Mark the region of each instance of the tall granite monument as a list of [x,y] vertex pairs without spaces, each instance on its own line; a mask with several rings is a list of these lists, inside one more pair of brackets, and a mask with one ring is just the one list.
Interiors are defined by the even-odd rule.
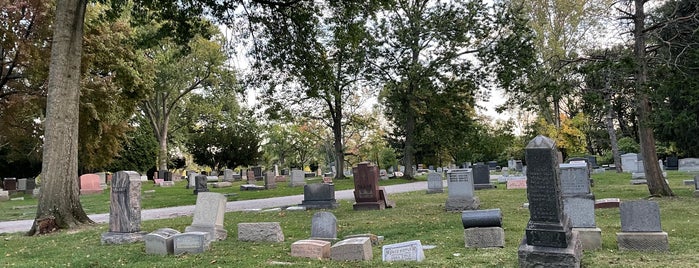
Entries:
[[576,233],[572,232],[569,218],[564,212],[560,180],[558,170],[559,161],[556,147],[554,141],[544,136],[537,136],[526,146],[525,155],[528,166],[526,175],[527,179],[527,196],[529,203],[530,219],[525,231],[525,236],[518,249],[519,267],[580,267],[582,255],[582,247]]

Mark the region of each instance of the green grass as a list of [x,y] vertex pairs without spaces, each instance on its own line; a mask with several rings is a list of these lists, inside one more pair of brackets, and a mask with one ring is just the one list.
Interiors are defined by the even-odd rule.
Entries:
[[[5,267],[116,267],[263,267],[268,266],[293,267],[518,267],[517,248],[522,239],[529,216],[528,211],[520,206],[526,201],[526,190],[506,190],[503,184],[496,189],[477,191],[482,209],[499,208],[503,211],[503,225],[506,235],[506,247],[501,249],[475,249],[465,248],[459,213],[444,212],[446,193],[428,195],[423,191],[388,195],[398,203],[396,208],[379,211],[353,211],[351,201],[340,201],[340,207],[332,211],[338,219],[338,236],[363,233],[372,233],[385,236],[384,244],[420,239],[423,245],[436,245],[436,249],[426,250],[426,260],[420,263],[382,263],[381,258],[381,246],[373,247],[374,260],[361,262],[340,262],[290,257],[290,244],[297,240],[309,238],[311,216],[317,211],[261,213],[232,212],[225,215],[225,227],[229,233],[227,240],[212,243],[211,250],[201,254],[174,256],[145,255],[143,243],[124,245],[100,245],[100,235],[109,228],[104,224],[87,226],[81,229],[36,237],[27,237],[20,234],[0,235],[0,266]],[[596,209],[597,226],[602,229],[603,244],[601,249],[583,253],[583,267],[697,267],[699,256],[696,252],[699,240],[696,224],[699,220],[699,200],[692,197],[693,187],[683,185],[682,180],[690,179],[690,175],[669,171],[669,181],[677,198],[652,198],[660,204],[663,230],[669,234],[670,252],[656,253],[621,252],[617,249],[615,233],[620,231],[619,209]],[[629,185],[630,174],[607,173],[593,175],[596,184],[593,190],[597,198],[617,197],[626,200],[646,199],[649,195],[646,185]],[[237,241],[237,224],[241,222],[269,222],[280,222],[286,239],[283,243],[250,243]],[[142,229],[149,232],[166,226],[182,231],[191,222],[191,216],[143,222]],[[287,262],[293,265],[273,265],[272,262]]]
[[[155,194],[142,195],[142,209],[148,209],[188,205],[193,205],[196,201],[196,195],[191,194],[193,189],[185,189],[187,182],[183,181],[176,182],[175,186],[171,187],[160,187],[155,185],[150,181],[142,183],[142,191],[155,190]],[[288,182],[279,182],[276,189],[260,191],[240,191],[240,185],[244,184],[241,180],[233,183],[233,187],[223,188],[217,188],[209,187],[209,191],[223,193],[234,193],[239,194],[234,198],[230,198],[229,201],[238,200],[246,200],[303,194],[303,187],[288,187]],[[31,194],[15,193],[10,197],[24,197],[25,200],[21,200],[4,202],[0,202],[0,221],[6,221],[34,219],[36,212],[37,199],[33,198]],[[109,213],[109,191],[107,188],[102,194],[84,195],[80,197],[83,208],[88,214]],[[354,189],[353,179],[334,180],[335,190],[341,190]],[[380,185],[385,186],[413,182],[426,179],[424,175],[414,180],[399,179],[381,180]],[[317,177],[307,180],[307,183],[317,183],[322,182],[322,178]],[[257,185],[264,185],[264,182],[257,182]]]

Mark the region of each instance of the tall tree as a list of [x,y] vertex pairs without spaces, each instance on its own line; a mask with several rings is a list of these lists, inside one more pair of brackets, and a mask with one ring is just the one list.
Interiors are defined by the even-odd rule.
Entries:
[[35,234],[49,232],[59,228],[67,228],[86,223],[92,223],[80,204],[78,178],[78,115],[80,88],[80,70],[82,50],[83,24],[87,0],[57,0],[49,72],[47,106],[45,125],[42,167],[42,189],[39,200],[36,217],[29,234]]
[[[296,109],[292,114],[322,121],[333,133],[336,174],[337,180],[344,177],[345,150],[343,129],[350,122],[345,114],[348,108],[349,100],[361,94],[366,66],[366,57],[370,39],[365,29],[367,19],[374,1],[299,1],[302,3],[282,8],[273,8],[254,6],[250,8],[249,20],[252,25],[257,27],[253,34],[255,38],[253,56],[257,59],[253,68],[263,74],[256,77],[256,82],[266,88],[265,99],[273,112]],[[298,107],[288,107],[287,103],[295,103]]]
[[577,112],[574,105],[577,101],[574,92],[575,86],[578,82],[570,61],[577,59],[582,54],[584,49],[594,44],[589,40],[596,38],[609,14],[607,14],[611,0],[513,0],[513,4],[522,6],[529,19],[529,25],[535,33],[534,41],[537,63],[531,71],[529,86],[520,88],[524,91],[517,90],[506,92],[510,99],[507,105],[534,111],[548,122],[560,128],[560,114],[565,112],[570,118]]
[[506,88],[517,86],[522,64],[529,62],[531,58],[530,43],[527,37],[529,33],[516,9],[511,9],[501,3],[491,5],[478,1],[401,1],[387,1],[372,34],[381,42],[374,64],[376,73],[385,82],[380,98],[386,106],[386,114],[398,131],[402,144],[403,164],[407,166],[405,176],[412,178],[419,138],[420,130],[426,129],[419,124],[429,124],[450,119],[452,125],[468,125],[476,97],[486,96],[479,91],[486,91],[492,82]]
[[159,170],[167,170],[168,152],[168,135],[171,129],[171,122],[173,114],[186,108],[186,97],[194,90],[210,91],[212,87],[222,88],[231,87],[234,83],[230,71],[224,68],[225,56],[218,41],[205,39],[201,37],[196,37],[185,47],[177,45],[173,42],[165,42],[160,46],[147,50],[154,58],[153,65],[155,69],[154,93],[140,105],[140,109],[148,120],[159,145],[157,164]]
[[633,26],[633,41],[634,61],[635,65],[634,72],[636,108],[639,124],[638,128],[641,150],[647,183],[650,194],[656,196],[674,196],[674,194],[663,177],[658,162],[658,158],[655,145],[655,140],[651,118],[652,113],[649,96],[652,89],[648,86],[648,63],[649,59],[646,52],[648,29],[646,26],[646,15],[644,6],[647,1],[643,0],[633,0],[633,5],[632,12],[625,12],[626,16],[624,19],[630,19]]

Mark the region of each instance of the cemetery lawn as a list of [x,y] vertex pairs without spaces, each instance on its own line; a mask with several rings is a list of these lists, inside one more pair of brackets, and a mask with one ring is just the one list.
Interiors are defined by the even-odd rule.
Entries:
[[[427,194],[423,191],[388,195],[397,203],[397,207],[380,211],[353,211],[351,201],[340,201],[340,207],[332,211],[338,219],[338,237],[354,234],[369,233],[385,236],[384,245],[412,240],[420,240],[423,245],[435,245],[434,249],[425,250],[426,259],[419,263],[382,263],[380,246],[373,246],[373,260],[361,262],[339,262],[328,260],[305,259],[290,256],[290,243],[309,238],[311,217],[317,211],[252,213],[238,212],[225,213],[224,227],[228,232],[228,239],[212,243],[210,250],[204,253],[173,256],[146,255],[143,243],[120,245],[100,245],[100,234],[109,230],[106,224],[88,226],[81,229],[34,237],[26,237],[20,233],[0,235],[0,267],[13,267],[71,266],[78,267],[266,267],[514,267],[518,267],[517,248],[523,237],[530,213],[521,206],[526,200],[526,189],[506,190],[504,184],[499,184],[497,189],[475,191],[481,200],[481,209],[498,208],[502,210],[506,241],[505,249],[465,249],[460,213],[450,213],[443,211],[447,193]],[[677,198],[651,198],[660,204],[662,228],[669,236],[670,251],[661,253],[635,252],[622,252],[617,249],[615,233],[621,229],[618,208],[596,209],[596,224],[602,231],[603,243],[601,249],[584,253],[582,267],[697,267],[699,256],[696,252],[699,241],[697,229],[699,199],[693,198],[693,186],[683,186],[683,180],[692,178],[687,173],[668,171],[670,184]],[[593,191],[597,199],[617,197],[623,200],[648,199],[647,185],[630,185],[630,174],[603,173],[593,175],[595,183]],[[280,222],[286,239],[281,243],[250,243],[237,241],[237,224],[243,222]],[[183,231],[192,221],[191,216],[171,219],[144,221],[141,228],[148,232],[167,227]],[[158,188],[156,194],[170,190]],[[182,198],[190,198],[188,194],[181,194]],[[149,201],[144,199],[146,207]]]
[[[152,181],[142,183],[142,209],[148,209],[192,205],[196,204],[196,195],[192,195],[193,189],[186,189],[187,180],[176,182],[174,187],[161,187],[154,185]],[[228,201],[257,199],[275,197],[297,195],[303,195],[303,187],[288,187],[288,182],[278,182],[276,189],[257,191],[240,191],[240,185],[244,184],[243,181],[235,181],[232,187],[224,188],[214,188],[209,185],[209,191],[225,194],[237,194],[229,197]],[[10,198],[24,197],[24,200],[0,202],[0,221],[28,220],[34,219],[36,212],[37,199],[33,198],[31,194],[13,193]],[[84,195],[80,197],[83,208],[87,214],[109,213],[109,189],[105,189],[102,194]],[[380,186],[400,184],[426,180],[426,175],[418,176],[415,180],[399,179],[381,180]],[[353,178],[334,180],[336,190],[354,189]],[[321,176],[305,180],[308,184],[322,182]],[[143,192],[155,189],[155,193],[149,194]],[[256,185],[264,185],[263,181],[258,181]]]

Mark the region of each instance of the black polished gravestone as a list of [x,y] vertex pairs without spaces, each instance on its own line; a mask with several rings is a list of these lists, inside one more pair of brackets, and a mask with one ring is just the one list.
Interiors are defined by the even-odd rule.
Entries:
[[209,192],[208,186],[207,184],[208,180],[206,175],[199,175],[195,176],[195,189],[193,190],[193,194],[197,195],[200,192]]
[[300,205],[301,206],[311,209],[336,209],[339,205],[336,200],[335,195],[335,189],[333,184],[317,183],[304,185],[304,199]]
[[525,236],[518,250],[520,267],[580,267],[580,262],[582,255],[582,246],[575,233],[571,231],[570,220],[564,212],[558,166],[559,162],[554,140],[543,136],[537,136],[526,146],[525,155],[528,165],[527,172],[527,196],[529,203],[530,219],[525,231]]
[[490,172],[488,166],[481,164],[477,164],[472,166],[473,177],[474,181],[474,187],[476,190],[485,189],[491,189],[496,186],[490,183]]

